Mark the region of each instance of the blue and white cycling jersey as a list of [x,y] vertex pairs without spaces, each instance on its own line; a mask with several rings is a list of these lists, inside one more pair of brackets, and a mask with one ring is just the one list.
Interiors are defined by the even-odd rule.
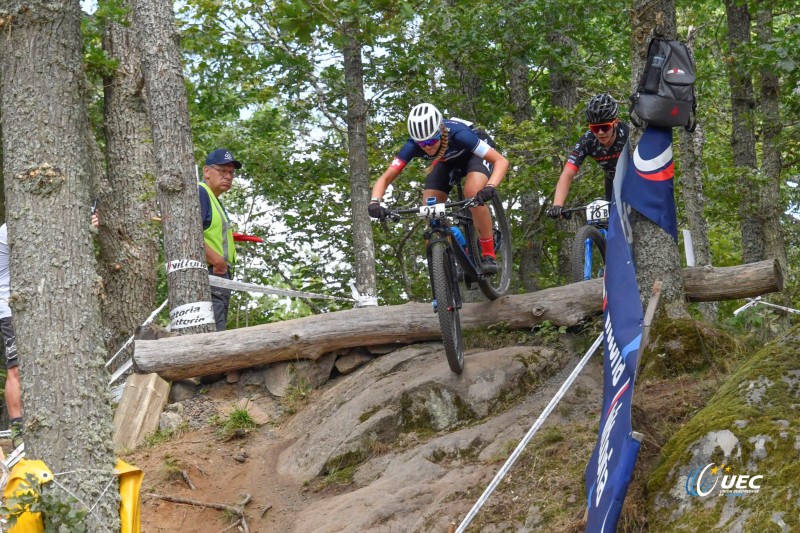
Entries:
[[437,159],[450,163],[462,158],[466,161],[474,154],[482,159],[491,148],[487,142],[479,138],[475,130],[471,128],[469,124],[457,119],[444,119],[443,124],[448,133],[448,144],[443,157],[439,158],[435,155],[429,156],[414,140],[409,138],[401,148],[390,166],[400,171],[415,157],[423,158],[429,161]]

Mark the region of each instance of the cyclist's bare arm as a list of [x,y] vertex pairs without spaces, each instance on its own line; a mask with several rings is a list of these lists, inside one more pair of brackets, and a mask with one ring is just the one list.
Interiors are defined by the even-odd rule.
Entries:
[[488,152],[482,158],[493,165],[492,172],[487,184],[497,188],[503,180],[509,167],[509,161],[501,154],[493,148],[490,148]]
[[387,188],[401,172],[404,165],[400,166],[393,162],[373,185],[371,196],[373,198],[382,198]]
[[571,184],[574,178],[577,174],[577,170],[566,164],[559,178],[556,188],[553,203],[554,206],[564,206],[566,201]]

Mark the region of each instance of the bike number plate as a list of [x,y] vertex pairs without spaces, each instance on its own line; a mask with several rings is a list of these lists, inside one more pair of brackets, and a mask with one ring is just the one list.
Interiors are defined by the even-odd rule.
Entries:
[[445,205],[444,203],[440,203],[433,205],[424,205],[419,207],[419,217],[427,219],[435,219],[444,218],[446,214]]
[[586,206],[586,218],[588,222],[604,222],[608,220],[609,214],[610,203],[604,200],[595,200]]

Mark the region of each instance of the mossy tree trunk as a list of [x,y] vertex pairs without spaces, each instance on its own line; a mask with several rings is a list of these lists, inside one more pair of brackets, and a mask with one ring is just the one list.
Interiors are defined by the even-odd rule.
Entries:
[[[762,127],[763,135],[761,173],[764,179],[760,197],[760,218],[763,224],[765,258],[776,258],[785,272],[787,265],[787,252],[781,224],[785,215],[780,196],[782,161],[780,138],[782,130],[779,102],[779,77],[773,65],[764,65],[760,67],[761,92],[760,105],[763,122]],[[773,46],[773,15],[770,2],[762,4],[757,14],[756,32],[760,46],[766,48]]]
[[[138,40],[137,45],[141,54],[156,164],[156,190],[163,228],[165,258],[167,262],[187,260],[200,265],[206,265],[191,127],[188,109],[188,99],[184,82],[178,34],[171,3],[158,0],[131,0],[133,15],[132,31]],[[203,268],[188,268],[173,271],[167,277],[171,312],[181,306],[197,325],[180,328],[180,334],[216,331],[211,304],[211,295],[207,270]]]
[[7,1],[0,8],[3,24],[0,42],[0,70],[3,74],[0,97],[3,118],[4,168],[12,286],[10,302],[13,311],[20,362],[26,453],[27,458],[43,460],[54,472],[71,472],[56,479],[93,510],[86,524],[93,531],[119,531],[119,495],[113,470],[115,459],[112,441],[112,414],[103,359],[104,352],[99,301],[101,282],[96,274],[89,219],[91,167],[90,132],[84,94],[80,3],[76,0],[31,0],[23,2]]
[[107,157],[107,188],[100,191],[98,204],[102,219],[100,231],[100,264],[106,292],[103,313],[109,355],[113,355],[119,347],[147,317],[155,306],[156,272],[160,244],[158,239],[160,228],[152,219],[156,215],[155,194],[155,167],[151,132],[144,100],[144,82],[140,55],[130,28],[112,21],[107,27],[103,39],[103,46],[109,55],[119,62],[115,73],[104,80],[106,149]]
[[[679,129],[681,155],[680,174],[681,194],[692,238],[692,249],[695,259],[695,266],[704,266],[712,264],[711,251],[708,232],[707,216],[705,212],[706,198],[703,191],[703,151],[705,143],[705,137],[703,124],[698,124],[693,132],[687,132],[684,127]],[[717,302],[707,302],[699,305],[700,312],[708,322],[716,322],[718,307]],[[694,54],[694,31],[687,40],[687,46]]]
[[751,19],[746,0],[725,0],[728,31],[728,65],[732,118],[731,144],[738,189],[741,195],[739,214],[742,243],[742,259],[744,263],[754,262],[764,258],[764,244],[763,223],[758,214],[759,195],[762,188],[757,179],[757,163],[755,129],[754,123],[756,106],[751,71],[746,65],[751,60],[747,57],[751,36]]
[[[680,254],[676,242],[657,225],[638,213],[633,211],[631,218],[634,255],[641,299],[645,308],[649,300],[653,284],[657,279],[662,281],[661,303],[668,317],[673,318],[689,317],[685,303],[680,261]],[[645,63],[650,38],[655,35],[676,39],[677,27],[674,0],[634,0],[632,14],[631,53],[632,75],[632,91],[636,87]],[[641,136],[641,131],[633,130],[630,138],[632,154]]]

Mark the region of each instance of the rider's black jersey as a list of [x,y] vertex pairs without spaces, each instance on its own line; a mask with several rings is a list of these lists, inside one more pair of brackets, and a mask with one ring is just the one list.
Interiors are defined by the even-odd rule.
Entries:
[[616,138],[613,144],[609,148],[604,147],[591,131],[586,131],[579,139],[569,156],[566,165],[572,168],[577,172],[586,156],[591,156],[600,166],[604,172],[607,180],[613,180],[617,163],[623,148],[629,137],[629,126],[623,122],[618,123]]

